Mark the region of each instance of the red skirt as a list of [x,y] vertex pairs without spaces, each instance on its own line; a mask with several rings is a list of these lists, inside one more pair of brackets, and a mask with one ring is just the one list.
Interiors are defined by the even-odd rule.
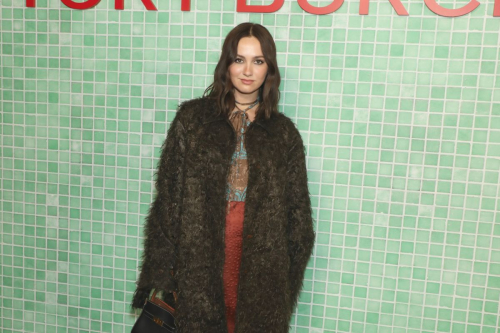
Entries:
[[231,201],[230,204],[229,210],[226,216],[225,237],[225,257],[223,277],[224,281],[224,287],[227,323],[228,329],[228,333],[234,333],[237,297],[237,292],[242,245],[242,237],[245,201]]

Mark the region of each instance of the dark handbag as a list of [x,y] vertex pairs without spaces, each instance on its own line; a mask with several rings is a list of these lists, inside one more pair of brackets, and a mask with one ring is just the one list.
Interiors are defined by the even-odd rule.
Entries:
[[[160,299],[156,297],[156,289],[152,295],[150,300],[147,299],[140,315],[132,329],[131,333],[176,333],[174,318],[175,318],[175,309],[171,306]],[[176,303],[177,301],[177,296],[176,292],[173,292]]]

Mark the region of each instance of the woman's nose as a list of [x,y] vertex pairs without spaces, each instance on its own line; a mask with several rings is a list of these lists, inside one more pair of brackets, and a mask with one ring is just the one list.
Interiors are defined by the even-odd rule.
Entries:
[[244,74],[248,76],[250,76],[252,73],[252,65],[247,63],[245,66],[244,70]]

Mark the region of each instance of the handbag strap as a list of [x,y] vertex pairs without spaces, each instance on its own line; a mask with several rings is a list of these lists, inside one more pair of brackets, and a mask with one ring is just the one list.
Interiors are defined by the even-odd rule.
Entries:
[[[170,305],[165,302],[159,298],[156,297],[157,291],[155,288],[151,297],[151,301],[159,306],[169,310],[173,313],[175,312],[175,309]],[[173,293],[175,301],[176,303],[177,301],[177,294],[174,290]]]
[[[158,298],[156,298],[156,295],[157,291],[158,290],[154,289],[151,299],[156,299],[161,300]],[[173,293],[176,303],[177,301],[177,292],[173,291],[172,293]]]

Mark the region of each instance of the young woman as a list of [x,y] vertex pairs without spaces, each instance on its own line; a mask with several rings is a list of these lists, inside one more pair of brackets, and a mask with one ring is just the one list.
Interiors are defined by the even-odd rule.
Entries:
[[304,273],[313,248],[315,238],[310,197],[308,189],[305,150],[300,134],[293,122],[278,110],[280,76],[277,64],[275,43],[267,29],[258,24],[244,23],[235,27],[226,37],[214,75],[214,82],[207,89],[203,97],[184,102],[180,106],[170,127],[163,145],[156,180],[157,196],[146,219],[143,262],[132,304],[133,308],[141,308],[153,289],[176,293],[178,297],[176,301],[170,296],[165,299],[176,309],[176,332],[203,333],[263,333],[288,333],[291,317],[303,284]]

